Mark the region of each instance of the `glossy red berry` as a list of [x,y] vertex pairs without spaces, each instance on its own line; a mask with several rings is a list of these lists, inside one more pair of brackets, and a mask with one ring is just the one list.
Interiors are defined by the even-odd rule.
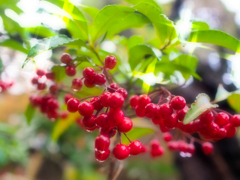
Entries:
[[112,94],[108,92],[104,92],[106,93],[101,94],[99,98],[99,100],[103,107],[109,107],[109,99],[111,95]]
[[110,154],[110,150],[108,149],[104,151],[104,152],[96,150],[95,151],[95,157],[97,161],[101,163],[107,160]]
[[99,73],[95,75],[94,80],[94,84],[99,85],[104,85],[106,82],[106,77],[103,73]]
[[173,111],[169,104],[165,103],[165,104],[160,105],[158,113],[158,116],[162,119],[166,119],[166,120],[170,118],[173,112]]
[[99,115],[96,119],[96,125],[102,128],[108,128],[109,126],[108,122],[107,121],[107,113],[103,113]]
[[83,122],[84,127],[89,128],[93,128],[95,125],[96,120],[95,116],[91,115],[92,116],[84,117],[82,120],[82,124]]
[[171,108],[173,108],[175,110],[180,110],[184,108],[186,104],[186,100],[181,96],[176,96],[172,98],[170,104]]
[[122,95],[124,99],[126,99],[128,95],[127,90],[123,88],[119,88],[115,91],[118,93]]
[[60,61],[65,64],[69,64],[72,60],[72,56],[71,58],[70,54],[66,53],[63,53],[60,58]]
[[128,132],[132,129],[133,125],[132,120],[127,117],[124,117],[124,118],[121,124],[120,123],[117,127],[120,132],[127,133]]
[[98,97],[93,97],[92,99],[91,97],[90,104],[91,102],[94,107],[94,109],[98,111],[99,110],[103,108],[102,103],[101,105],[100,101]]
[[55,79],[55,75],[54,72],[47,72],[46,75],[47,79],[54,80]]
[[114,94],[113,92],[109,98],[108,103],[110,107],[110,108],[117,109],[121,108],[123,106],[124,100],[123,96],[120,94],[116,92],[114,92]]
[[168,133],[164,133],[163,136],[163,138],[165,142],[168,142],[172,140],[172,135],[171,134],[167,132]]
[[116,91],[119,87],[120,86],[116,83],[111,83],[108,87],[108,91],[112,93]]
[[149,96],[145,94],[141,95],[138,97],[138,106],[143,107],[141,108],[145,108],[145,106],[151,102],[151,100]]
[[202,123],[207,125],[208,124],[209,124],[213,121],[214,117],[212,112],[210,110],[206,110],[206,111],[201,114],[200,114],[199,118]]
[[213,145],[210,143],[208,142],[206,142],[202,144],[202,149],[204,154],[206,155],[210,155],[212,153],[213,149]]
[[206,126],[206,133],[211,136],[214,137],[216,137],[219,131],[219,126],[215,123],[213,122],[209,124]]
[[220,126],[224,126],[228,124],[229,122],[229,116],[225,113],[219,112],[221,113],[219,113],[215,116],[215,120],[214,120],[216,124],[218,124]]
[[46,89],[47,85],[46,87],[46,83],[39,83],[38,81],[37,88],[38,90],[42,90]]
[[111,70],[112,69],[116,66],[117,61],[116,57],[112,55],[109,55],[105,58],[104,67]]
[[132,155],[137,155],[141,153],[142,149],[142,143],[140,141],[136,140],[135,140],[129,144],[129,148],[131,156]]
[[135,109],[138,104],[138,95],[133,95],[132,97],[131,95],[129,102],[130,100],[130,105],[132,109]]
[[233,115],[231,118],[231,125],[235,127],[239,127],[240,125],[240,115]]
[[136,115],[139,117],[145,117],[145,108],[141,107],[138,105],[137,105],[135,109]]
[[98,135],[95,140],[95,147],[97,150],[104,151],[108,149],[110,144],[110,140],[109,137],[108,137],[104,135]]
[[159,147],[160,146],[160,142],[156,139],[152,139],[154,140],[151,140],[150,145],[150,147],[154,149]]
[[47,102],[47,104],[48,108],[53,109],[57,109],[59,106],[58,101],[55,99],[49,99]]
[[122,110],[118,109],[110,109],[108,113],[108,115],[107,120],[109,124],[113,126],[117,126],[122,123],[124,118],[124,114]]
[[74,97],[70,94],[66,94],[64,97],[64,101],[67,105],[68,100]]
[[78,110],[79,102],[76,98],[72,98],[68,100],[67,103],[67,107],[68,111],[73,113],[77,111]]
[[83,72],[83,77],[86,79],[90,79],[90,80],[94,78],[96,73],[95,73],[94,69],[90,67],[86,67],[86,69],[85,67],[83,71],[82,74]]
[[150,103],[146,105],[145,108],[145,116],[151,119],[152,118],[156,117],[158,113],[158,105],[157,105],[153,103]]
[[180,140],[179,142],[178,140],[178,147],[179,151],[187,153],[185,152],[187,152],[188,144],[184,141]]
[[224,128],[220,128],[218,134],[217,133],[216,138],[221,139],[225,138],[227,135],[227,130]]
[[162,133],[163,132],[164,133],[170,131],[168,130],[172,129],[166,126],[165,125],[162,118],[161,120],[160,118],[159,127]]
[[81,79],[80,78],[76,78],[72,80],[72,83],[71,87],[73,91],[80,91],[83,85],[83,83]]
[[232,126],[230,123],[224,126],[225,130],[226,128],[227,133],[226,137],[230,137],[229,138],[234,136],[235,135],[237,130],[236,127]]
[[187,147],[187,152],[191,154],[194,154],[195,150],[195,146],[192,144],[188,144]]
[[85,102],[81,102],[78,107],[78,111],[81,115],[85,117],[89,117],[93,114],[94,110],[94,109],[93,105],[89,102],[87,101],[83,101]]
[[100,134],[105,135],[111,138],[112,137],[116,134],[116,129],[112,127],[109,127],[105,128],[101,128],[100,130]]
[[177,118],[179,121],[183,121],[185,116],[188,111],[189,108],[186,106],[184,108],[178,111],[177,112]]
[[58,86],[56,84],[52,84],[54,85],[51,85],[49,89],[52,94],[54,94],[58,92]]
[[172,114],[168,119],[163,119],[164,125],[169,128],[172,128],[176,126],[177,124],[177,119],[176,114]]
[[113,150],[113,154],[117,159],[121,160],[125,159],[129,156],[130,152],[129,147],[123,144],[119,144],[115,146]]
[[69,67],[68,65],[65,69],[66,74],[69,76],[74,76],[76,74],[76,70],[75,66],[71,65]]
[[84,79],[84,85],[89,88],[93,88],[95,86],[94,79]]
[[41,77],[45,75],[45,71],[41,69],[37,69],[36,74]]
[[153,117],[151,120],[153,124],[158,125],[160,124],[161,119],[157,117]]

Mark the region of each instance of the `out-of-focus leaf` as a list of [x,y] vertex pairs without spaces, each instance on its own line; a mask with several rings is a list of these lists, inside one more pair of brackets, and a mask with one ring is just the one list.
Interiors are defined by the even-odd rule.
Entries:
[[44,37],[50,37],[56,35],[56,33],[48,28],[43,26],[38,26],[36,27],[30,27],[26,28],[26,31],[30,32],[30,33],[38,35]]
[[147,3],[152,5],[161,10],[162,10],[160,6],[159,6],[155,0],[124,0],[127,2],[131,4],[134,4],[135,5],[139,3]]
[[191,103],[191,108],[190,108],[185,116],[184,121],[183,119],[183,124],[187,124],[194,120],[202,113],[208,109],[213,108],[215,108],[219,106],[216,104],[211,104],[209,96],[203,93],[199,94],[196,98],[195,102],[192,105]]
[[4,68],[4,66],[2,62],[2,59],[0,57],[0,74],[1,74]]
[[25,112],[25,116],[28,124],[30,124],[32,119],[35,112],[35,108],[33,108],[33,107],[30,103],[27,107],[26,111]]
[[155,56],[159,61],[161,60],[161,56],[162,56],[161,52],[157,49],[146,44],[139,44],[133,47],[129,50],[129,63],[132,70],[134,70],[138,64],[140,64],[142,60],[146,59],[151,56]]
[[235,93],[231,95],[227,98],[227,100],[229,104],[236,112],[240,112],[240,94],[235,94]]
[[4,123],[0,123],[0,132],[5,133],[11,135],[9,134],[14,134],[16,131],[17,130],[16,127],[13,127],[9,125]]
[[25,61],[22,67],[23,67],[31,60],[37,55],[45,51],[61,46],[68,45],[85,46],[85,44],[82,40],[78,39],[71,39],[64,35],[57,35],[59,36],[54,36],[49,38],[45,38],[39,41],[36,45],[31,48]]
[[200,31],[193,31],[190,35],[188,42],[192,42],[207,43],[216,45],[224,47],[236,52],[240,53],[240,45],[239,40],[232,36],[224,32],[217,30],[202,30]]
[[80,116],[78,112],[74,113],[69,113],[68,117],[65,119],[60,119],[55,123],[52,134],[52,139],[55,141],[59,140],[58,139],[67,128],[77,120]]
[[77,56],[77,57],[72,60],[72,61],[83,62],[87,62],[94,66],[95,66],[95,64],[89,57],[83,56]]
[[218,87],[214,102],[217,102],[222,101],[228,98],[231,94],[231,93],[226,90],[221,83]]
[[23,45],[16,41],[11,39],[7,39],[5,40],[1,42],[0,41],[0,46],[8,47],[12,49],[20,51],[26,54],[28,53],[28,50],[23,47]]
[[65,77],[66,75],[65,71],[65,67],[63,66],[53,66],[51,69],[52,73],[53,71],[55,75],[55,80],[58,82],[62,81]]
[[87,13],[88,13],[94,20],[99,11],[97,8],[87,6],[81,5],[81,9]]
[[197,30],[208,30],[209,29],[209,25],[205,22],[201,21],[193,21],[192,19],[191,23],[192,21],[192,29]]
[[127,43],[128,50],[129,49],[130,49],[135,46],[139,44],[143,44],[144,42],[144,38],[142,36],[134,35],[130,37]]

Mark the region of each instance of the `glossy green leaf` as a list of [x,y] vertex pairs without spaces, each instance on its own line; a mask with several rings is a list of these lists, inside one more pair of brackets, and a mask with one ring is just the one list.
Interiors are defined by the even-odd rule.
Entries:
[[192,21],[192,29],[197,30],[208,30],[209,29],[209,25],[205,22],[201,21],[193,21],[192,19],[191,23]]
[[53,71],[55,75],[55,80],[58,82],[62,81],[66,76],[65,69],[65,67],[63,66],[53,66],[51,69],[52,73]]
[[131,4],[134,4],[135,5],[139,3],[147,3],[152,5],[161,10],[161,8],[157,3],[155,0],[124,0],[127,2]]
[[100,11],[96,8],[87,6],[81,5],[81,9],[87,13],[94,19],[98,13]]
[[235,93],[231,95],[227,98],[227,100],[229,104],[232,108],[233,109],[237,112],[240,112],[240,94],[235,94]]
[[224,47],[236,52],[240,53],[240,45],[239,40],[232,36],[224,32],[217,30],[202,30],[200,31],[193,31],[190,35],[188,42],[192,42],[207,43],[216,45]]
[[93,66],[95,66],[95,64],[89,57],[83,56],[78,56],[71,61],[77,61],[78,63],[83,62],[87,62],[91,64]]
[[30,32],[30,33],[44,37],[50,37],[56,35],[56,33],[48,28],[43,26],[39,26],[35,27],[30,27],[26,28],[26,31]]
[[78,39],[71,39],[64,35],[60,35],[58,36],[51,37],[49,38],[45,38],[39,41],[36,45],[31,48],[25,61],[22,67],[24,67],[31,59],[32,61],[34,57],[43,52],[60,46],[71,45],[81,46],[85,46],[85,44],[82,40]]
[[160,62],[162,53],[157,49],[146,44],[139,44],[133,47],[129,50],[129,63],[132,70],[134,70],[138,64],[139,64],[144,60],[151,56],[152,56],[156,57]]
[[219,106],[216,104],[211,104],[209,96],[203,93],[199,94],[196,98],[195,102],[192,105],[191,103],[191,108],[190,108],[185,116],[184,121],[183,119],[183,124],[187,124],[194,120],[202,113],[208,109],[213,108],[215,108]]
[[25,116],[28,124],[30,124],[36,109],[34,108],[33,107],[30,103],[27,107],[27,108],[25,112]]
[[0,46],[8,47],[14,50],[17,50],[26,54],[28,53],[28,50],[23,47],[23,45],[16,41],[11,39],[7,39],[5,40],[1,42],[0,41]]
[[144,38],[142,36],[134,35],[130,37],[127,43],[128,50],[129,49],[130,49],[135,46],[139,44],[143,44],[144,42]]

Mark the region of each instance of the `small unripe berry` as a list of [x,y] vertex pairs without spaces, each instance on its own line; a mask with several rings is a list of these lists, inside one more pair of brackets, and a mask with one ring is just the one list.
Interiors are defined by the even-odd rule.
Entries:
[[71,62],[72,58],[70,55],[71,54],[65,53],[63,53],[60,58],[61,62],[65,64],[69,64]]
[[116,57],[112,55],[109,55],[105,58],[104,67],[111,70],[112,69],[116,66],[117,61]]

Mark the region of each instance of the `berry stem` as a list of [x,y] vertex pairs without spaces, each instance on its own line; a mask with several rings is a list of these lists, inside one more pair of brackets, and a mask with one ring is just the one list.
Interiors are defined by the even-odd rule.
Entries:
[[218,111],[223,112],[227,114],[231,117],[232,117],[232,114],[229,113],[221,109],[215,108],[213,109],[216,111]]
[[99,97],[97,96],[90,96],[88,97],[87,97],[79,99],[79,102],[83,101],[83,100],[95,97]]
[[126,133],[123,133],[130,143],[133,141],[128,137]]

